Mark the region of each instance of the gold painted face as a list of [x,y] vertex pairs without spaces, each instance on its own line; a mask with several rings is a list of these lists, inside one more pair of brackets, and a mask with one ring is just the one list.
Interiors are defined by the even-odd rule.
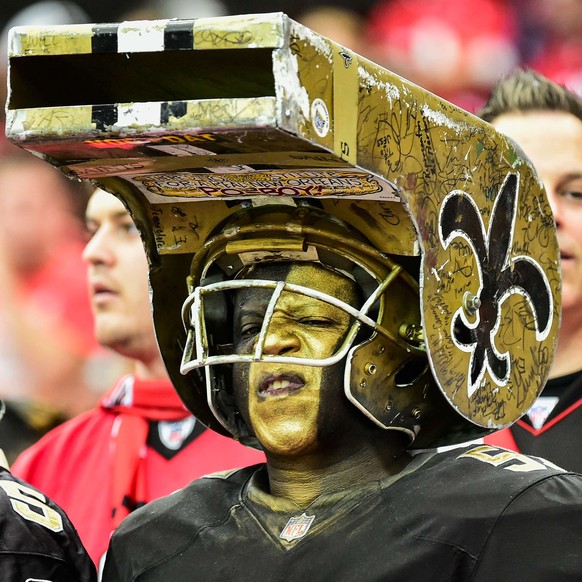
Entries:
[[[240,409],[265,450],[276,454],[291,455],[309,451],[319,443],[324,423],[319,419],[337,416],[337,407],[347,407],[342,387],[343,363],[327,368],[302,365],[261,362],[248,365],[237,364],[234,369],[234,391]],[[351,324],[350,317],[345,311],[321,300],[286,291],[281,294],[276,305],[265,336],[264,353],[268,355],[320,359],[331,356],[342,341]],[[356,297],[355,285],[346,278],[314,264],[268,265],[253,273],[253,278],[281,280],[327,293],[353,305]],[[250,353],[254,348],[264,320],[271,291],[251,289],[239,293],[236,300],[234,324],[235,350],[239,353]]]

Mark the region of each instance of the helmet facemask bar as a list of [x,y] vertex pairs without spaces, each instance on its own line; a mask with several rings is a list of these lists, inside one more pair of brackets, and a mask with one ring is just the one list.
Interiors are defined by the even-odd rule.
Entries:
[[[363,323],[395,344],[401,341],[368,316],[381,295],[402,270],[398,265],[390,273],[365,302],[361,309],[357,309],[345,302],[323,292],[303,286],[281,281],[271,281],[255,279],[236,280],[220,282],[198,287],[190,294],[184,303],[182,310],[183,321],[189,337],[180,368],[180,372],[185,375],[192,370],[206,366],[235,363],[264,361],[322,367],[335,364],[345,356],[352,345]],[[264,354],[264,345],[268,328],[278,301],[283,291],[299,294],[325,302],[346,311],[354,320],[338,350],[329,357],[313,359]],[[204,315],[204,296],[218,292],[251,288],[274,289],[269,303],[253,354],[231,354],[209,355],[208,350],[208,340]]]

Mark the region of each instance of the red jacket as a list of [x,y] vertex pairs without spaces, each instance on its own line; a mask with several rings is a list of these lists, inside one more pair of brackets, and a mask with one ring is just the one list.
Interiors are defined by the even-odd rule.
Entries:
[[[94,562],[98,564],[106,551],[112,530],[127,513],[146,502],[169,494],[197,478],[210,473],[264,462],[264,455],[203,427],[187,412],[169,381],[137,381],[131,376],[122,378],[102,400],[99,406],[57,427],[20,455],[11,469],[12,473],[39,489],[63,508],[78,531],[81,539]],[[161,445],[151,444],[153,434],[156,438]]]

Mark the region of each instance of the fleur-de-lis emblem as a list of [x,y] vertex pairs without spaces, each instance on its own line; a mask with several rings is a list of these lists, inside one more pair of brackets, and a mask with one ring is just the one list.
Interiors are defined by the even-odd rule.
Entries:
[[339,55],[343,58],[344,62],[344,67],[347,69],[351,65],[353,61],[353,57],[352,56],[348,51],[343,50],[339,52]]
[[[477,205],[467,193],[457,190],[450,193],[443,202],[439,219],[441,241],[445,250],[456,237],[463,238],[470,246],[476,258],[480,286],[477,295],[469,306],[461,306],[454,315],[452,323],[452,338],[458,348],[470,353],[468,397],[475,392],[487,370],[495,383],[501,386],[507,384],[510,376],[510,360],[508,352],[500,353],[495,344],[495,337],[499,328],[501,303],[513,292],[523,295],[531,308],[538,342],[544,340],[550,331],[553,314],[553,300],[547,276],[539,264],[528,256],[510,257],[516,218],[519,181],[517,174],[508,174],[498,194],[494,204],[487,232]],[[473,323],[468,319],[468,315],[475,317]]]

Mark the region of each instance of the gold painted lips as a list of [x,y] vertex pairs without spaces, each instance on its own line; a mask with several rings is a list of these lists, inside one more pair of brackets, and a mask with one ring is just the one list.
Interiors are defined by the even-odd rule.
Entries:
[[262,399],[285,396],[299,391],[306,385],[302,378],[297,375],[284,374],[282,375],[269,375],[261,381],[258,391],[258,396]]

